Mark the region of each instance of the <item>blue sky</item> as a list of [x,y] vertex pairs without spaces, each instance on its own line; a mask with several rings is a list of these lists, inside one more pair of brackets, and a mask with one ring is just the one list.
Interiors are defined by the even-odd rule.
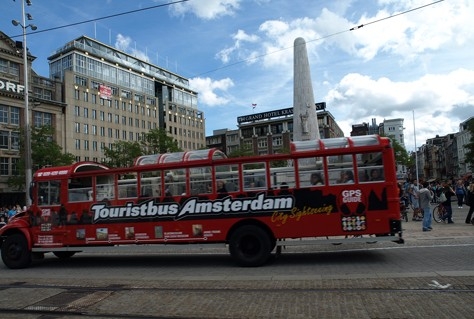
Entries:
[[[237,117],[251,113],[291,107],[293,102],[293,41],[302,36],[307,43],[315,101],[325,103],[347,136],[351,133],[351,124],[370,123],[373,117],[380,123],[385,119],[405,118],[405,143],[409,151],[414,150],[416,129],[416,146],[421,146],[428,138],[458,131],[460,122],[474,115],[474,0],[254,0],[192,0],[172,4],[164,0],[102,0],[70,0],[66,1],[32,0],[33,5],[25,8],[33,17],[38,32],[28,35],[28,48],[37,58],[33,65],[35,71],[42,76],[49,76],[47,56],[67,42],[82,35],[86,35],[189,78],[192,88],[199,93],[199,108],[205,112],[207,136],[216,129],[237,127]],[[0,30],[19,41],[22,28],[11,25],[11,19],[21,20],[21,0],[3,0]],[[119,16],[48,31],[58,27],[154,6],[159,7]],[[348,30],[361,24],[365,26],[352,31]]]

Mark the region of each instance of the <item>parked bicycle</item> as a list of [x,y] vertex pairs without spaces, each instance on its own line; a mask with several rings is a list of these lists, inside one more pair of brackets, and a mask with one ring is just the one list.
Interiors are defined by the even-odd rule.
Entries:
[[446,216],[447,212],[446,209],[442,203],[438,203],[436,207],[435,206],[432,213],[434,221],[438,223],[444,222],[445,218],[446,220]]

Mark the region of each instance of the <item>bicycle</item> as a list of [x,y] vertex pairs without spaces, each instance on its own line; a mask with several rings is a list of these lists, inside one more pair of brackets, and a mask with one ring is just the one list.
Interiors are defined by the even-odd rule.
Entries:
[[436,207],[434,207],[432,214],[435,222],[439,223],[443,222],[446,218],[447,211],[446,210],[446,209],[442,203],[438,203]]

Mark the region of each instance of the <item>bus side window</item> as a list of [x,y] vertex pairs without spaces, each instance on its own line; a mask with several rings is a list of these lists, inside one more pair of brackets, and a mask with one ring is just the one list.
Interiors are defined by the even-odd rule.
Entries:
[[134,173],[128,173],[130,174],[126,174],[119,176],[118,177],[118,197],[121,198],[132,198],[137,196],[137,181],[136,174]]
[[114,176],[112,175],[105,175],[103,176],[98,176],[97,178],[95,195],[96,193],[96,198],[98,201],[106,199],[112,199],[115,197],[114,190]]
[[211,168],[206,166],[206,167],[189,168],[190,186],[190,191],[191,195],[204,194],[210,191],[210,187],[212,183],[211,178]]
[[140,196],[143,197],[157,197],[161,195],[161,172],[159,171],[154,171],[150,172],[147,172],[141,173],[140,186],[141,186],[140,191]]
[[75,178],[70,180],[68,184],[68,202],[90,201],[91,199],[89,195],[92,193],[92,177],[84,177],[82,178]]
[[382,153],[365,153],[363,154],[357,154],[357,162],[359,178],[359,182],[372,182],[383,181],[385,180],[382,159]]
[[287,161],[270,161],[270,172],[271,184],[272,188],[277,189],[283,184],[287,188],[294,188],[296,183],[295,180],[295,168],[291,160]]
[[38,199],[39,205],[47,206],[48,205],[59,205],[60,199],[60,188],[61,182],[59,181],[51,181],[47,182],[39,182],[38,185]]
[[225,187],[227,191],[228,192],[235,192],[239,191],[239,166],[235,164],[230,164],[232,165],[220,165],[215,167],[215,172],[216,180],[222,179],[221,180],[226,180]]
[[262,189],[266,189],[267,182],[265,169],[266,165],[264,162],[259,162],[257,163],[250,163],[242,165],[243,169],[244,179],[244,188],[249,190]]
[[298,167],[299,173],[300,187],[304,187],[323,186],[325,183],[323,165],[323,158],[318,158],[313,157],[311,158],[302,158],[298,159]]

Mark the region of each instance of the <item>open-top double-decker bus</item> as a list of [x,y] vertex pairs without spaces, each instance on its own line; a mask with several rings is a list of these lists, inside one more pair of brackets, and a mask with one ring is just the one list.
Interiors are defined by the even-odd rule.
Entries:
[[0,229],[2,260],[8,268],[26,268],[34,257],[41,257],[48,252],[62,258],[71,257],[76,253],[103,246],[171,244],[217,244],[227,246],[232,256],[240,266],[259,266],[265,263],[273,251],[280,254],[282,246],[330,243],[390,241],[403,243],[394,155],[390,139],[376,135],[292,142],[290,153],[234,158],[228,158],[220,150],[212,149],[142,156],[136,159],[132,167],[113,169],[101,164],[92,162],[79,162],[69,166],[43,168],[35,172],[31,188],[32,204],[26,212],[16,215],[7,225]]

